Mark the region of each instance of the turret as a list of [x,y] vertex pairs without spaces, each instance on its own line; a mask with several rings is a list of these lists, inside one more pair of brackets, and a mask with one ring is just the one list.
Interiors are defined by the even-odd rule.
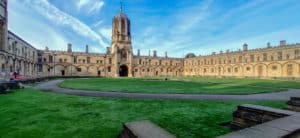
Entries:
[[157,51],[155,49],[153,52],[153,57],[157,57]]
[[140,56],[140,49],[138,49],[137,54],[137,56]]
[[72,44],[69,43],[68,46],[67,52],[70,53],[72,53]]
[[286,46],[286,40],[281,40],[280,42],[280,46]]
[[89,53],[89,46],[87,45],[86,44],[86,48],[85,52],[88,53]]
[[248,49],[248,44],[246,42],[243,46],[243,51],[247,51]]

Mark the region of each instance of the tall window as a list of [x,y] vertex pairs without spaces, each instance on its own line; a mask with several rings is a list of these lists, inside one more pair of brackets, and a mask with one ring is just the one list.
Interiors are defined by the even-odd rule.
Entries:
[[250,55],[250,62],[254,62],[254,55]]
[[1,67],[2,72],[5,71],[5,64],[2,64]]
[[293,65],[292,64],[288,64],[287,67],[287,74],[288,76],[292,76],[293,74]]
[[238,67],[237,67],[234,69],[236,74],[237,72],[238,74]]
[[76,63],[77,63],[77,57],[75,55],[73,62]]
[[125,31],[125,27],[126,28],[125,24],[125,20],[123,18],[121,21],[121,31],[124,35]]
[[239,62],[242,63],[242,56],[239,56]]
[[109,59],[109,64],[113,63],[112,62],[112,59],[110,57]]
[[49,62],[52,63],[53,61],[53,56],[49,55]]
[[288,53],[286,56],[287,61],[288,60],[290,59],[290,55]]
[[268,57],[267,53],[264,53],[263,56],[263,61],[267,61],[267,55]]
[[90,63],[90,57],[87,57],[87,63]]
[[300,57],[300,50],[298,49],[296,50],[295,51],[295,59],[299,59]]
[[282,60],[282,52],[278,52],[277,54],[278,58],[278,60]]
[[272,57],[271,55],[271,61],[275,60],[274,59],[273,55]]
[[228,68],[227,71],[229,74],[231,72],[231,68]]

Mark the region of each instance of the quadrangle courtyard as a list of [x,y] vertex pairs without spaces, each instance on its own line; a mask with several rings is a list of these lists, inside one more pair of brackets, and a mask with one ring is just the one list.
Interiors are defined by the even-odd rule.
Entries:
[[[64,94],[46,92],[38,89],[34,86],[23,89],[15,90],[8,94],[0,95],[0,131],[1,137],[106,137],[116,137],[122,131],[122,123],[143,120],[149,120],[178,137],[215,137],[229,133],[231,130],[220,125],[222,123],[228,122],[232,120],[232,113],[239,104],[252,104],[261,105],[278,108],[286,108],[286,100],[199,100],[191,99],[187,100],[173,99],[154,99],[116,98],[68,95]],[[289,89],[296,89],[300,87],[299,82],[295,81],[267,80],[247,79],[225,78],[202,78],[184,77],[182,78],[155,78],[94,78],[72,79],[63,79],[63,82],[59,86],[65,89],[91,90],[97,93],[102,91],[113,92],[160,94],[218,94],[225,95],[230,94],[239,95],[263,93],[269,94],[285,91]]]

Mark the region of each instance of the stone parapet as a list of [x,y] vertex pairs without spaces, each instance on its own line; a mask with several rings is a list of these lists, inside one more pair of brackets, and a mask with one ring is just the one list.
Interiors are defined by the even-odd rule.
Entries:
[[285,117],[268,122],[258,125],[248,128],[231,133],[218,137],[219,138],[299,138],[300,136],[300,115],[299,113],[291,116]]
[[231,127],[234,131],[235,130],[241,129],[249,127],[259,124],[260,124],[276,119],[292,115],[296,114],[297,112],[290,111],[286,110],[277,109],[269,107],[262,106],[256,105],[247,104],[243,104],[238,106],[236,111],[234,112],[233,113],[233,120],[231,123]]

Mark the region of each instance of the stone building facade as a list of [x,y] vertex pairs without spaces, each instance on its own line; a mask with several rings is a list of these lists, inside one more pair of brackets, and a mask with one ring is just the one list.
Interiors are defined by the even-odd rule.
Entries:
[[184,70],[186,75],[195,76],[223,76],[246,77],[276,78],[281,78],[285,77],[292,78],[300,78],[300,44],[287,45],[285,41],[281,41],[279,45],[271,47],[268,43],[266,48],[248,50],[248,45],[246,44],[243,45],[243,50],[231,52],[227,50],[225,53],[221,52],[218,54],[214,53],[210,55],[206,56],[193,57],[187,57],[184,62],[185,62]]
[[159,76],[206,76],[229,77],[254,77],[269,78],[274,77],[283,78],[287,77],[300,78],[300,44],[287,45],[285,41],[281,41],[278,46],[271,46],[268,44],[265,48],[248,50],[248,45],[244,44],[242,50],[232,52],[230,51],[215,53],[205,56],[197,56],[191,53],[182,58],[169,58],[166,52],[164,57],[157,56],[157,51],[153,51],[153,55],[144,56],[140,54],[140,49],[134,56],[131,40],[131,27],[129,19],[121,9],[119,14],[113,18],[112,25],[112,42],[111,47],[108,47],[105,53],[93,53],[89,52],[89,47],[87,44],[84,52],[73,52],[71,43],[67,45],[67,51],[61,51],[51,50],[47,47],[43,50],[38,50],[23,40],[13,33],[7,30],[7,18],[1,18],[2,25],[1,36],[7,39],[1,39],[1,47],[0,56],[1,72],[6,72],[9,74],[16,72],[23,76],[30,77],[57,76],[88,76],[111,77],[136,77]]

